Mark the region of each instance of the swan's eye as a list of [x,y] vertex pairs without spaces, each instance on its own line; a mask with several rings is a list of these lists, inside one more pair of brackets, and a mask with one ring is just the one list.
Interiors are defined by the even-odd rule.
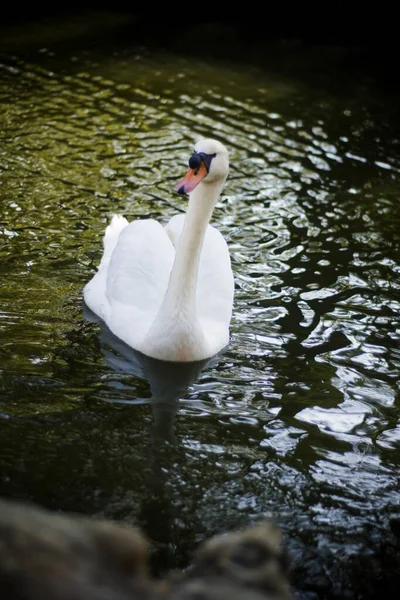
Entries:
[[196,153],[192,155],[189,160],[189,167],[195,171],[199,169],[201,164],[201,156],[198,154]]

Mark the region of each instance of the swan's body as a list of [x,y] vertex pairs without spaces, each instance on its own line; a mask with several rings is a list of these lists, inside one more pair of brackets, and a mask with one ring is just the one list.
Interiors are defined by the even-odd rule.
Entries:
[[151,357],[172,361],[197,361],[212,356],[228,344],[234,285],[228,248],[223,236],[208,223],[229,171],[227,148],[215,140],[202,140],[195,146],[195,152],[189,162],[190,170],[177,187],[179,193],[190,193],[186,215],[175,215],[165,227],[153,219],[135,221],[129,224],[125,218],[115,215],[106,230],[104,238],[104,251],[98,271],[84,289],[84,299],[89,308],[102,318],[114,334],[133,348]]

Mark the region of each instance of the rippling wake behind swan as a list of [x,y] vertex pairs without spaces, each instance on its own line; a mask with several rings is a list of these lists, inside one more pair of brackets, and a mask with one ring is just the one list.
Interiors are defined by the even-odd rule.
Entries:
[[104,252],[97,272],[84,289],[84,299],[89,308],[102,318],[112,332],[130,346],[148,356],[168,361],[183,362],[202,360],[212,356],[228,344],[234,289],[234,283],[227,244],[219,231],[209,224],[213,211],[229,172],[228,150],[219,141],[204,138],[198,142],[189,161],[189,171],[175,188],[179,194],[190,194],[186,214],[175,215],[164,227],[154,219],[138,220],[130,223],[123,217],[114,215],[104,235]]

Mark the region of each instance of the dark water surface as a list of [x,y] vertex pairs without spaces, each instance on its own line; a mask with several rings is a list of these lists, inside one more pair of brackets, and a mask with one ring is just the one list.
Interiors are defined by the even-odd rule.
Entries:
[[[199,542],[213,534],[246,525],[267,515],[283,527],[293,561],[295,586],[306,598],[391,598],[390,585],[398,585],[400,562],[400,427],[399,423],[400,311],[400,145],[397,98],[362,71],[350,71],[344,50],[314,50],[279,46],[280,65],[270,60],[263,65],[192,52],[168,50],[137,44],[133,28],[131,34],[100,16],[92,31],[85,21],[2,31],[0,64],[0,273],[1,277],[0,348],[0,495],[29,499],[51,508],[111,517],[139,525],[153,540],[155,570],[186,566]],[[231,151],[231,173],[212,220],[229,242],[236,284],[231,343],[224,353],[206,365],[170,366],[135,355],[83,311],[82,286],[91,278],[101,255],[102,233],[113,211],[132,219],[150,216],[165,222],[187,203],[172,190],[183,173],[193,142],[200,136],[218,137]],[[205,34],[197,43],[208,46]]]

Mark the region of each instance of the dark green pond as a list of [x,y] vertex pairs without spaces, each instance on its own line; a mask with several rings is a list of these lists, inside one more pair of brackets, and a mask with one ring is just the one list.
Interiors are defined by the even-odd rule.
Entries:
[[[213,534],[243,526],[264,517],[274,518],[283,529],[292,559],[294,585],[305,598],[387,598],[400,569],[400,405],[400,137],[398,133],[398,97],[383,89],[364,70],[349,66],[345,50],[273,45],[264,64],[194,51],[195,42],[187,52],[183,42],[175,49],[137,42],[133,24],[126,27],[122,15],[10,28],[2,32],[0,64],[0,272],[1,276],[0,349],[0,495],[28,499],[54,509],[111,517],[138,525],[153,541],[155,570],[186,566],[199,543]],[[132,219],[150,216],[165,222],[187,204],[174,191],[197,137],[218,137],[230,150],[231,172],[212,220],[229,242],[236,285],[230,347],[209,364],[182,368],[139,359],[85,312],[81,291],[100,261],[103,230],[114,211]],[[198,40],[207,47],[208,28]]]

